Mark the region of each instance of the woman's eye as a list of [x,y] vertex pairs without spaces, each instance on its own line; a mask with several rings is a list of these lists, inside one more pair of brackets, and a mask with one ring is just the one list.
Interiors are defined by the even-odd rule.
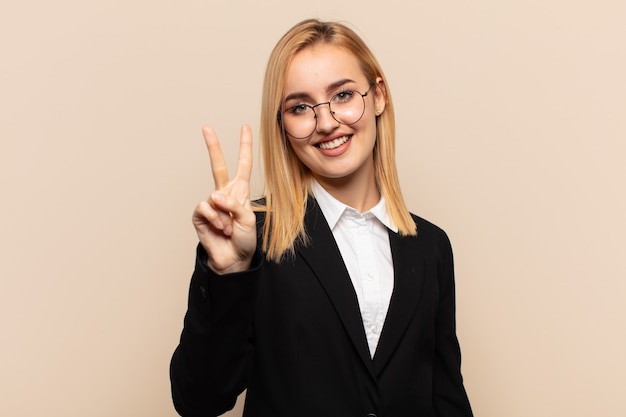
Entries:
[[310,107],[308,105],[304,104],[298,104],[300,105],[291,106],[288,110],[289,113],[295,115],[302,115],[306,113]]
[[340,92],[335,95],[333,101],[338,102],[345,102],[351,100],[355,93],[355,91],[353,90],[345,90]]

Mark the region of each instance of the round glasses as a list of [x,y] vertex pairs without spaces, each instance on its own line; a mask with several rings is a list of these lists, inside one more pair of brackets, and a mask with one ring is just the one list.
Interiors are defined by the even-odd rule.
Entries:
[[339,124],[350,125],[357,123],[363,116],[365,109],[365,98],[370,92],[372,85],[371,84],[367,91],[363,93],[350,89],[343,90],[334,95],[329,101],[312,105],[301,103],[285,108],[277,113],[277,119],[287,134],[296,139],[304,139],[310,137],[315,131],[317,127],[317,119],[316,108],[323,105],[328,105],[330,113]]

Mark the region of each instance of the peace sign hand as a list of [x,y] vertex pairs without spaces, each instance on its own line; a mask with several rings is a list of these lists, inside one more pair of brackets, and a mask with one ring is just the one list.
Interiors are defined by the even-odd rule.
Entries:
[[242,271],[249,268],[256,248],[256,218],[250,204],[250,181],[252,165],[252,134],[249,126],[244,125],[241,129],[239,158],[236,176],[229,181],[228,171],[220,145],[214,130],[208,126],[203,127],[203,134],[210,158],[212,171],[215,185],[215,190],[206,201],[200,202],[196,207],[193,214],[193,223],[201,243],[208,255],[208,266],[218,274],[222,274]]

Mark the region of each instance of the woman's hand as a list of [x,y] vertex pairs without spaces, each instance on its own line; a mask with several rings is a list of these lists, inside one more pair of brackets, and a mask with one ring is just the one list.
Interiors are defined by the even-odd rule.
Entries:
[[207,125],[203,129],[203,134],[210,158],[215,187],[215,191],[210,195],[207,201],[200,202],[196,207],[193,214],[193,223],[201,243],[208,255],[208,266],[214,271],[219,274],[243,271],[249,268],[256,248],[256,219],[250,203],[250,181],[252,165],[252,134],[249,126],[245,125],[241,129],[239,158],[236,176],[229,181],[228,171],[218,139],[213,129]]

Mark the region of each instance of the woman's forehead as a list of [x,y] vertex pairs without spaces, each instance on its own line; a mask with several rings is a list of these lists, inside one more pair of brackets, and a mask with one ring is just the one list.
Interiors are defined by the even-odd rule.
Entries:
[[287,68],[285,79],[285,95],[311,91],[320,92],[331,88],[342,81],[364,82],[366,78],[356,57],[349,51],[344,48],[327,44],[316,44],[300,51],[296,54]]

